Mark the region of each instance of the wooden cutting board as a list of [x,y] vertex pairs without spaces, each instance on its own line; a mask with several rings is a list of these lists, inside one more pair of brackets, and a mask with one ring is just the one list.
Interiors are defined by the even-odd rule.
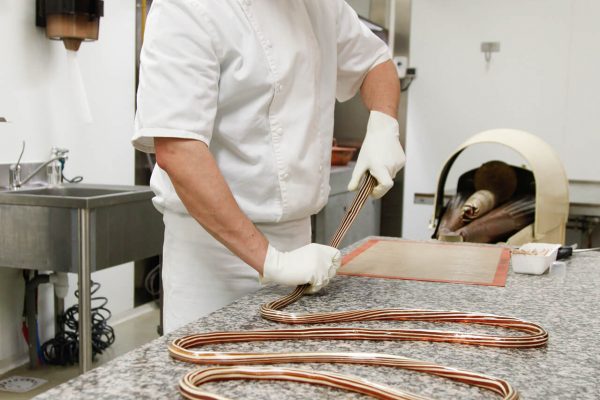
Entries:
[[343,263],[337,274],[383,278],[414,280],[494,286],[505,286],[510,257],[510,250],[503,246],[426,241],[387,240],[370,240],[344,257]]

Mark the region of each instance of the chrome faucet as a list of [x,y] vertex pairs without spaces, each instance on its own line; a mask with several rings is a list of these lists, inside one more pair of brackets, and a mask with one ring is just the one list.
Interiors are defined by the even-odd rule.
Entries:
[[21,153],[16,164],[11,165],[9,169],[9,190],[18,190],[23,185],[30,181],[33,177],[45,167],[56,161],[64,162],[68,157],[68,149],[52,147],[52,151],[51,158],[40,165],[24,179],[21,179],[21,159],[25,149],[25,141],[23,141]]

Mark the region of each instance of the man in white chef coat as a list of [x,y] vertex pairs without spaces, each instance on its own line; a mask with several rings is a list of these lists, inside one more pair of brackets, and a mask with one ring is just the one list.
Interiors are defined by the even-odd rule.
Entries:
[[167,333],[259,288],[259,280],[287,285],[310,283],[314,292],[326,285],[340,266],[340,251],[331,247],[311,243],[310,215],[317,213],[327,202],[335,99],[347,101],[360,90],[364,103],[371,111],[366,134],[349,187],[353,191],[367,169],[379,182],[372,195],[379,198],[393,185],[393,177],[404,164],[404,154],[400,144],[396,118],[400,84],[386,45],[360,22],[355,12],[342,0],[155,0],[149,14],[142,53],[133,146],[142,151],[156,153],[157,163],[150,182],[155,193],[154,204],[164,214],[165,236],[163,257],[164,329]]

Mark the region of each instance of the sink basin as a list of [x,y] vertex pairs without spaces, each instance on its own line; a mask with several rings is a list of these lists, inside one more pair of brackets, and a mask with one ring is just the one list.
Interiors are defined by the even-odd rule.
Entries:
[[[21,187],[21,190],[28,190],[42,188],[47,187],[47,183],[45,182],[39,182],[35,181],[33,182],[29,182]],[[0,193],[3,192],[7,192],[11,189],[7,186],[0,186]]]
[[22,194],[41,196],[54,196],[69,197],[84,198],[117,194],[126,192],[127,190],[104,189],[72,186],[70,187],[57,187],[14,191],[8,192],[8,194],[15,195],[24,195]]
[[31,188],[0,192],[0,267],[77,272],[79,263],[80,224],[82,212],[87,214],[89,222],[88,230],[90,245],[90,270],[94,271],[134,260],[139,260],[161,253],[163,230],[162,215],[153,207],[151,199],[154,195],[148,186],[97,185],[89,184],[66,184],[56,187]]
[[88,209],[108,206],[135,201],[149,200],[154,196],[149,187],[145,186],[97,185],[86,184],[67,184],[55,187],[30,188],[11,191],[0,192],[0,204],[22,205],[56,207]]

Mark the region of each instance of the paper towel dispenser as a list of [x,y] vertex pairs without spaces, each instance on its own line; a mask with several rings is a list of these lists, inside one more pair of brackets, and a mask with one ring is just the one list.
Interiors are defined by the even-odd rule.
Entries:
[[77,51],[82,41],[98,40],[99,28],[99,22],[104,13],[104,4],[103,0],[36,0],[36,26],[45,27],[47,38],[55,40],[62,40],[65,46],[68,50]]

